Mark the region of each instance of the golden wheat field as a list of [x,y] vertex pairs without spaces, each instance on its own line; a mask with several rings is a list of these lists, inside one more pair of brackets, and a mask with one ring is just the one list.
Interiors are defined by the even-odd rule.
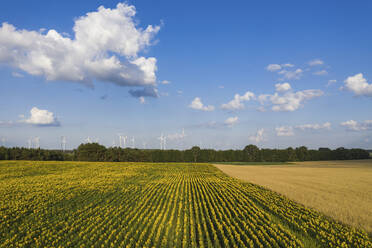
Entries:
[[372,160],[355,160],[353,161],[332,161],[310,162],[299,162],[289,165],[240,166],[234,165],[223,165],[219,164],[215,166],[230,176],[263,186],[280,193],[295,201],[320,211],[331,217],[353,226],[362,228],[372,234]]

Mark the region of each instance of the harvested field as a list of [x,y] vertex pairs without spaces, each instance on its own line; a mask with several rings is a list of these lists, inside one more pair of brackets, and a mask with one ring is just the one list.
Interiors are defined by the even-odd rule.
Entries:
[[372,160],[359,160],[357,161],[332,161],[310,162],[299,162],[292,165],[239,166],[233,165],[214,165],[218,168],[230,176],[263,186],[285,195],[291,199],[322,212],[325,214],[350,225],[362,228],[372,234]]

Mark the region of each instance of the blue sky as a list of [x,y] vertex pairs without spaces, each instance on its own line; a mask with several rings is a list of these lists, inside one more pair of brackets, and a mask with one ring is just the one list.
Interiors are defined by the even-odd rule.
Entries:
[[353,147],[372,148],[372,33],[371,1],[237,1],[230,3],[219,1],[130,1],[122,3],[114,1],[21,1],[14,0],[1,4],[0,21],[0,141],[8,146],[37,146],[36,136],[42,148],[60,148],[62,136],[66,136],[67,148],[74,148],[87,140],[97,140],[106,146],[119,145],[118,133],[129,137],[126,146],[132,146],[131,137],[135,138],[134,147],[160,148],[158,137],[162,134],[167,138],[167,148],[188,148],[194,145],[219,149],[239,149],[250,143],[269,148],[306,145],[311,148],[325,147]]

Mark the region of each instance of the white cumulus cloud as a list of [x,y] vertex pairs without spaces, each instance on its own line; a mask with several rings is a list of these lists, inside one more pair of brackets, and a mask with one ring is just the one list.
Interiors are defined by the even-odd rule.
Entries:
[[283,94],[278,94],[278,92],[276,92],[272,95],[269,94],[265,94],[259,95],[258,99],[261,103],[262,104],[268,103],[272,105],[271,107],[272,111],[294,111],[303,106],[304,102],[313,98],[322,96],[323,92],[320,90],[312,89],[308,89],[310,90],[306,90],[294,92],[289,91]]
[[38,31],[19,29],[8,23],[2,23],[0,30],[0,62],[11,66],[33,75],[42,76],[51,81],[53,80],[78,82],[92,87],[94,80],[113,83],[122,86],[154,86],[156,82],[156,58],[152,57],[145,58],[139,54],[152,44],[150,43],[161,27],[149,25],[145,28],[138,27],[134,18],[136,11],[134,6],[119,2],[116,7],[112,9],[101,6],[94,12],[90,12],[85,15],[75,19],[72,38],[68,36],[51,29],[44,34]]
[[199,97],[195,97],[194,99],[189,106],[191,108],[196,110],[207,111],[212,111],[214,110],[214,106],[212,105],[207,105],[209,106],[204,105]]
[[234,117],[230,117],[226,119],[224,123],[228,126],[231,127],[237,123],[238,121],[238,117],[236,116]]
[[290,90],[291,88],[290,84],[288,83],[282,83],[284,84],[277,83],[279,84],[275,84],[276,91],[280,92],[284,92]]
[[282,126],[280,127],[276,127],[275,129],[277,137],[278,136],[294,136],[293,127],[289,126]]
[[372,130],[372,120],[366,120],[363,122],[358,122],[354,120],[347,120],[349,121],[342,122],[340,125],[345,127],[349,130],[355,131],[359,131]]
[[235,94],[234,99],[227,103],[221,105],[221,108],[227,110],[237,110],[245,108],[243,102],[246,101],[250,101],[250,100],[255,98],[255,97],[254,93],[248,91],[243,95]]
[[34,125],[43,126],[59,126],[60,124],[56,117],[55,117],[54,113],[47,110],[43,110],[36,107],[33,107],[30,111],[30,117],[22,120],[19,122],[21,122]]
[[353,76],[348,77],[344,82],[345,84],[345,88],[350,91],[352,91],[355,95],[359,96],[363,96],[372,97],[372,84],[368,84],[367,80],[364,78],[362,73],[360,73]]
[[262,128],[260,129],[258,129],[255,135],[252,135],[248,137],[250,141],[254,142],[259,143],[265,140],[264,133],[264,129]]

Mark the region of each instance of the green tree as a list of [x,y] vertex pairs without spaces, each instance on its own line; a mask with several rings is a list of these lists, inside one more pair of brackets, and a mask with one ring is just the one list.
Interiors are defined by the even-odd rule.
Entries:
[[301,161],[303,161],[307,160],[308,155],[308,151],[307,147],[303,146],[296,148],[296,154],[297,158]]
[[0,160],[7,160],[8,158],[8,152],[6,148],[2,146],[0,148]]
[[244,151],[244,160],[249,162],[256,161],[257,161],[259,157],[259,153],[260,151],[258,147],[254,145],[250,144],[245,147],[243,151]]
[[200,147],[196,146],[193,146],[191,149],[193,155],[194,161],[194,162],[198,162],[197,161],[200,151]]
[[296,161],[297,159],[296,153],[294,149],[292,147],[288,147],[287,150],[287,161]]
[[76,152],[77,160],[84,161],[105,161],[105,157],[106,149],[104,146],[100,145],[97,143],[85,143],[87,144],[82,144],[78,147]]

